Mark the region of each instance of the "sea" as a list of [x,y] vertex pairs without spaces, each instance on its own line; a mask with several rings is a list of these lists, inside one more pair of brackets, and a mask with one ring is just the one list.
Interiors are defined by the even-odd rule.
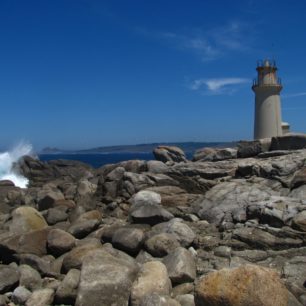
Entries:
[[129,160],[153,160],[155,159],[153,154],[148,152],[135,152],[133,153],[110,153],[88,154],[40,154],[39,159],[43,161],[47,161],[60,159],[73,160],[80,161],[88,164],[95,168],[98,168],[104,165],[109,164],[113,164]]
[[[95,168],[98,168],[104,165],[109,164],[113,164],[129,160],[155,160],[154,155],[150,152],[142,152],[120,153],[115,153],[84,154],[39,154],[38,156],[40,160],[45,161],[56,160],[60,159],[73,160],[80,161],[88,164]],[[20,143],[15,147],[11,150],[2,152],[0,152],[0,180],[11,180],[17,186],[25,189],[28,185],[28,179],[24,177],[19,173],[15,171],[17,171],[14,165],[17,162],[25,155],[37,156],[33,150],[31,145],[27,143]],[[186,154],[187,158],[191,160],[192,154]]]
[[[56,153],[58,154],[40,154],[39,159],[43,161],[57,160],[59,159],[74,160],[83,162],[88,164],[95,168],[98,168],[107,164],[113,164],[129,160],[155,160],[153,153],[149,152],[133,152],[129,153],[110,153],[88,154],[62,154]],[[192,159],[193,153],[188,152],[186,155],[187,159]]]

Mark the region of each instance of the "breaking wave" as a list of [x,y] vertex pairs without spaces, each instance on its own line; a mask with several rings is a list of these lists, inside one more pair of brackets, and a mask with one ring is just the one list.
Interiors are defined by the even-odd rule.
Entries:
[[28,184],[28,179],[23,176],[15,169],[14,168],[14,164],[23,156],[32,154],[32,145],[25,143],[20,143],[10,151],[0,153],[0,180],[8,180],[12,181],[15,185],[16,186],[22,188],[26,188]]

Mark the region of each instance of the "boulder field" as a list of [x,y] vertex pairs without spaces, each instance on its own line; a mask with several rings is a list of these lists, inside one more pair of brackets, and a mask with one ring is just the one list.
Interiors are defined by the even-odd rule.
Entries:
[[156,161],[131,160],[94,169],[84,163],[61,160],[45,162],[25,156],[16,167],[30,182],[29,188],[21,189],[6,180],[0,183],[0,305],[44,306],[48,305],[109,306],[306,306],[306,150],[304,145],[300,145],[300,135],[285,138],[270,140],[240,143],[237,148],[206,148],[196,152],[192,161],[188,161],[180,148],[163,146],[155,150]]

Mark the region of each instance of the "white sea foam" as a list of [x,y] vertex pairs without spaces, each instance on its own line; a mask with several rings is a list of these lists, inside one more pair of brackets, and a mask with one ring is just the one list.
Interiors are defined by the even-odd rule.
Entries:
[[16,146],[10,151],[0,153],[0,180],[9,180],[13,182],[14,182],[15,186],[17,186],[21,188],[26,188],[28,184],[28,179],[23,176],[19,173],[13,167],[16,162],[23,156],[27,155],[31,155],[32,151],[32,147],[30,144],[26,143],[21,143]]

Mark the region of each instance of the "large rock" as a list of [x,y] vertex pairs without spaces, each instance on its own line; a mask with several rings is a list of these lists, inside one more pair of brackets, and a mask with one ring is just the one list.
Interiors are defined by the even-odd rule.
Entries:
[[42,228],[44,229],[32,231],[24,234],[13,235],[7,234],[0,238],[0,259],[4,262],[9,262],[14,260],[15,254],[20,254],[29,253],[34,254],[40,256],[47,254],[47,238],[50,228]]
[[171,288],[171,283],[165,265],[160,262],[156,261],[152,261],[144,264],[143,265],[137,277],[137,278],[133,284],[131,291],[131,296],[130,298],[131,306],[137,306],[142,305],[142,300],[147,296],[153,293],[156,293],[162,295],[169,295]]
[[196,151],[193,157],[193,161],[218,161],[236,158],[237,156],[237,149],[233,148],[204,148]]
[[306,134],[292,134],[288,135],[275,137],[272,137],[271,146],[270,150],[293,150],[302,149],[306,148]]
[[293,218],[292,222],[294,227],[301,231],[306,232],[306,210],[303,211],[299,213]]
[[0,293],[4,293],[12,289],[17,286],[19,279],[19,274],[18,269],[15,268],[10,266],[4,265],[0,265]]
[[30,231],[43,229],[44,228],[48,226],[48,225],[42,215],[35,209],[31,207],[26,206],[22,206],[17,208],[12,212],[12,222],[10,225],[10,232],[17,234],[22,234],[26,233]]
[[302,185],[305,185],[306,183],[306,166],[305,166],[299,170],[295,173],[293,178],[291,182],[291,188],[296,188]]
[[82,265],[84,258],[89,254],[100,248],[101,248],[101,244],[97,241],[93,241],[84,245],[81,245],[74,248],[69,252],[65,255],[62,265],[62,270],[65,274],[66,273],[71,269],[73,268],[80,269]]
[[19,268],[20,277],[19,281],[19,285],[24,287],[32,291],[41,288],[42,284],[42,279],[39,273],[29,265],[20,265]]
[[149,234],[150,237],[157,234],[164,233],[172,234],[183,247],[189,247],[192,243],[196,236],[192,229],[185,223],[180,219],[174,218],[176,219],[169,220],[171,221],[161,223],[154,226]]
[[145,241],[145,247],[148,252],[153,256],[160,257],[162,257],[170,253],[180,246],[180,244],[174,235],[166,233],[162,233],[154,235]]
[[193,281],[196,277],[196,268],[195,261],[191,253],[187,249],[180,247],[173,252],[172,252],[163,259],[163,262],[167,268],[169,276],[173,284],[175,284]]
[[44,189],[41,189],[38,194],[38,208],[40,211],[48,209],[53,207],[56,206],[56,202],[60,200],[64,200],[65,199],[64,196],[61,191],[56,188],[53,187],[52,190],[49,186]]
[[76,239],[70,234],[60,229],[52,229],[49,233],[47,239],[47,245],[49,250],[53,255],[58,256],[63,254],[71,250],[75,245],[75,243]]
[[134,223],[143,223],[152,225],[172,219],[174,216],[165,209],[160,205],[161,201],[161,197],[159,194],[152,191],[145,190],[137,193],[132,199],[132,205],[129,212],[129,216]]
[[270,269],[253,265],[247,265],[232,269],[224,269],[210,273],[199,280],[195,290],[195,304],[198,306],[238,306],[288,306],[288,292],[286,288],[275,271]]
[[140,250],[141,249],[144,238],[144,231],[138,228],[127,227],[123,227],[118,229],[114,232],[114,233],[112,237],[112,243],[114,247],[125,252],[132,255],[136,255]]
[[156,160],[161,161],[165,163],[168,161],[179,162],[186,162],[187,160],[184,152],[180,148],[173,146],[159,146],[153,150],[153,154],[154,154]]
[[54,294],[54,290],[53,289],[45,288],[44,289],[40,289],[33,292],[29,299],[27,301],[25,305],[28,306],[41,306],[52,305],[53,301]]
[[264,152],[269,151],[271,143],[271,138],[266,138],[268,139],[262,139],[251,141],[240,141],[238,144],[238,149],[237,154],[238,158],[244,158],[256,156],[261,153]]
[[77,295],[76,306],[83,306],[87,305],[96,306],[107,306],[111,305],[116,306],[127,306],[129,297],[130,289],[137,274],[138,269],[137,265],[112,255],[104,250],[96,250],[89,253],[85,258],[82,265],[80,282]]

